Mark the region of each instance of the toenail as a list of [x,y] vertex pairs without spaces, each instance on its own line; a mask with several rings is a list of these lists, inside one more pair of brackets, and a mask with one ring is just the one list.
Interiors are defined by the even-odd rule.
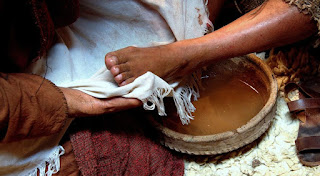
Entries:
[[122,86],[126,85],[126,82],[124,81],[119,85]]
[[122,79],[122,74],[120,74],[116,76],[115,79],[116,80],[121,81]]
[[120,73],[118,72],[120,72],[118,67],[112,67],[113,73],[116,75]]
[[117,64],[117,57],[115,56],[111,56],[110,58],[110,62],[114,63],[112,64]]

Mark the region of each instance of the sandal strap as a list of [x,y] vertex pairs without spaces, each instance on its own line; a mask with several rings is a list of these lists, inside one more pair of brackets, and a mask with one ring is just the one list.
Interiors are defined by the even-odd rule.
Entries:
[[310,136],[306,137],[303,137],[297,138],[295,142],[296,146],[298,152],[309,150],[315,150],[320,149],[320,136]]
[[294,82],[291,82],[287,83],[284,89],[284,90],[286,97],[287,98],[288,98],[287,95],[289,92],[295,89],[298,89],[300,93],[301,93],[307,98],[313,98],[320,97],[320,77],[316,77],[316,78],[311,79],[298,84]]
[[288,102],[288,107],[290,112],[295,112],[304,110],[310,108],[320,108],[320,98],[304,98],[306,99],[301,99],[294,101]]
[[307,94],[311,97],[316,98],[316,97],[320,97],[320,78],[318,77],[314,78],[313,78],[306,81],[304,81],[299,84],[301,89]]
[[289,92],[296,89],[299,90],[300,93],[304,95],[304,97],[308,98],[312,98],[312,96],[302,87],[298,84],[294,82],[289,82],[289,84],[288,82],[284,88],[285,97],[288,98],[289,98],[288,95]]

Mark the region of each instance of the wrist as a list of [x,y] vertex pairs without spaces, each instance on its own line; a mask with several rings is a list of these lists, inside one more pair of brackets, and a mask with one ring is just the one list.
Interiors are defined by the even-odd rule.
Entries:
[[62,92],[64,95],[66,100],[68,115],[69,118],[74,118],[79,116],[79,115],[75,110],[77,109],[74,107],[72,107],[76,104],[72,101],[74,101],[75,93],[74,91],[77,91],[69,88],[67,88],[59,87]]

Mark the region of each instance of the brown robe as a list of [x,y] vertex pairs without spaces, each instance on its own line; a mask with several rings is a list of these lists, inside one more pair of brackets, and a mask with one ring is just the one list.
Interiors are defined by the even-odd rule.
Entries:
[[[51,135],[59,133],[63,128],[68,117],[68,113],[67,104],[64,96],[60,89],[47,79],[36,75],[21,73],[14,73],[22,70],[32,61],[38,59],[46,53],[54,41],[55,28],[65,26],[75,21],[79,14],[79,5],[78,0],[24,0],[18,1],[0,0],[0,19],[2,22],[0,32],[2,36],[0,52],[0,83],[0,142],[5,143],[15,141],[22,139]],[[66,142],[63,146],[67,152],[61,159],[61,173],[69,175],[72,173],[79,173],[72,150],[70,142]]]

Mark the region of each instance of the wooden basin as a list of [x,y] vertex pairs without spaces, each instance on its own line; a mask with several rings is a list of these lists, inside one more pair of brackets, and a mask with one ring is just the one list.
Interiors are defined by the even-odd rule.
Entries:
[[171,149],[184,153],[198,155],[210,155],[219,154],[232,151],[252,142],[262,135],[268,129],[275,114],[277,93],[277,82],[270,68],[259,58],[254,55],[248,55],[221,61],[220,61],[207,68],[203,75],[203,87],[200,92],[200,100],[193,102],[197,109],[194,114],[194,118],[189,125],[182,125],[176,112],[172,99],[168,98],[165,100],[168,116],[161,117],[154,114],[149,118],[160,134],[161,143]]

